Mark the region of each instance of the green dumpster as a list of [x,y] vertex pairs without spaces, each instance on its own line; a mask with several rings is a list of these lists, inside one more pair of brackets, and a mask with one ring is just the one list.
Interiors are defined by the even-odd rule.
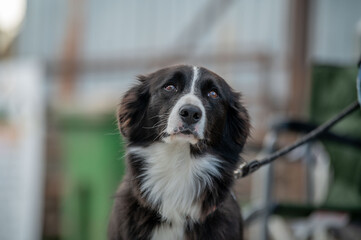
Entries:
[[113,200],[112,198],[121,179],[124,174],[124,149],[122,140],[117,129],[116,122],[113,115],[100,117],[78,116],[72,116],[60,117],[59,127],[61,138],[61,149],[63,168],[63,188],[62,211],[61,221],[62,239],[69,240],[99,240],[106,239],[107,224]]

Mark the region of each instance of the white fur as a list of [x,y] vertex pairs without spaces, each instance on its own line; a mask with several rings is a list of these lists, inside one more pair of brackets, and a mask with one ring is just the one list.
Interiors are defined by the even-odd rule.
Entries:
[[193,66],[193,74],[191,86],[190,91],[191,94],[194,94],[194,90],[195,84],[199,77],[199,68],[195,66]]
[[159,226],[153,231],[152,240],[183,240],[184,238],[184,224],[182,223],[178,223],[170,225],[165,223]]
[[199,77],[199,68],[194,66],[193,67],[193,75],[190,88],[190,92],[180,98],[172,109],[167,122],[167,127],[165,131],[167,133],[171,136],[163,140],[167,142],[171,141],[170,140],[183,138],[187,141],[194,144],[198,141],[194,137],[176,136],[175,138],[171,138],[172,135],[174,135],[174,129],[178,127],[182,126],[182,120],[179,116],[179,111],[182,106],[189,104],[196,106],[200,108],[202,112],[202,116],[199,122],[194,126],[198,134],[199,139],[204,139],[204,133],[206,121],[206,112],[204,107],[200,99],[194,94],[195,90],[195,85]]
[[[175,224],[173,230],[166,226],[161,226],[153,233],[159,237],[161,233],[169,236],[168,232],[178,235],[178,227],[183,225],[187,216],[194,221],[198,220],[200,216],[201,206],[195,203],[195,200],[200,197],[202,192],[206,186],[212,187],[212,181],[213,177],[220,177],[219,169],[221,166],[221,161],[214,156],[208,154],[202,157],[194,158],[190,155],[190,147],[189,143],[176,141],[169,143],[155,143],[148,147],[131,147],[128,153],[137,154],[143,157],[146,162],[143,176],[144,180],[141,189],[143,196],[146,196],[148,201],[155,205],[159,204],[159,212],[163,218]],[[167,238],[170,239],[178,239],[176,238]]]

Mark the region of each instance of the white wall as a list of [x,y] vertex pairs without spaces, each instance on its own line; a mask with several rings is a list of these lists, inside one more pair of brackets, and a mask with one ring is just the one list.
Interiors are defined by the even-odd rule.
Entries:
[[42,224],[44,173],[45,131],[46,127],[45,118],[44,83],[44,68],[39,62],[27,60],[20,61],[0,62],[0,110],[2,114],[2,118],[0,122],[0,239],[5,240],[37,240],[41,238],[42,228]]
[[[312,10],[312,18],[315,22],[311,27],[312,32],[311,37],[311,55],[314,62],[329,64],[356,66],[356,60],[360,57],[361,51],[361,0],[317,0],[315,1],[310,1],[313,3]],[[359,32],[357,35],[357,28]]]

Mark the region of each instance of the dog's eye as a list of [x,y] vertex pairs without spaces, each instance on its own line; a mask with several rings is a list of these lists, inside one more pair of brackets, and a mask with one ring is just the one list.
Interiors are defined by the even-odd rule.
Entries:
[[174,85],[170,84],[171,85],[166,85],[164,88],[165,90],[169,92],[173,92],[177,91],[177,89]]
[[207,95],[209,95],[207,96],[214,99],[218,98],[218,93],[214,90],[210,91]]

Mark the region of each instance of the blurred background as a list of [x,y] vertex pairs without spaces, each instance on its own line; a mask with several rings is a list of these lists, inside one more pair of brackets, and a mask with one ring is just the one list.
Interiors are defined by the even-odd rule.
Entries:
[[[243,92],[243,101],[251,114],[252,136],[247,145],[243,158],[249,160],[288,144],[307,131],[328,119],[357,98],[355,83],[357,72],[356,64],[361,51],[361,0],[273,0],[180,1],[58,0],[0,0],[0,240],[59,240],[106,239],[106,229],[113,194],[124,173],[123,141],[118,132],[114,114],[122,95],[135,81],[135,75],[149,73],[165,66],[182,63],[207,67],[222,76],[237,90]],[[321,141],[313,142],[249,177],[237,181],[235,188],[245,219],[246,239],[360,239],[361,191],[361,115],[359,111],[341,123]]]

